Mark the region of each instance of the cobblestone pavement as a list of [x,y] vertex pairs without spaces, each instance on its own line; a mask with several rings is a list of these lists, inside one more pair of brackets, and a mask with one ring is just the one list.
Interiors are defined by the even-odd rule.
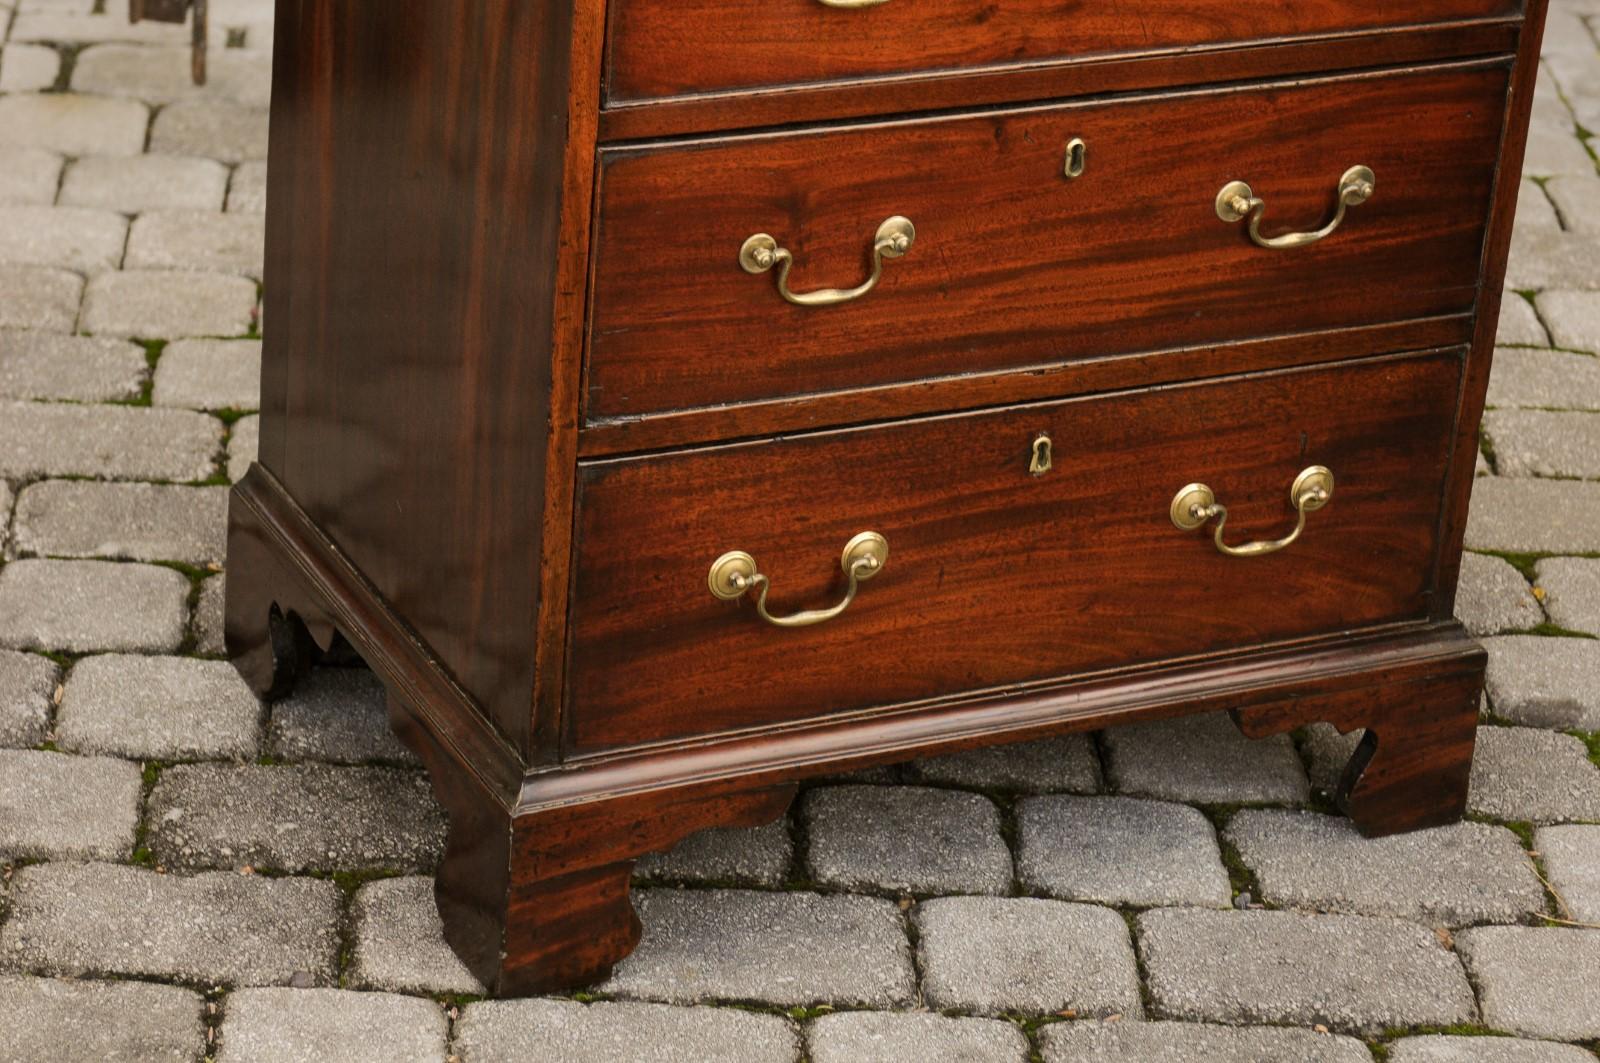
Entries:
[[0,0],[0,651],[0,1060],[415,1060],[916,1061],[1240,1060],[1593,1062],[1600,1037],[1600,589],[1600,177],[1586,130],[1600,130],[1600,0],[1557,0],[1547,43],[1459,608],[1492,655],[1469,823],[1371,842],[1330,811],[1327,789],[1350,742],[1325,729],[1250,744],[1222,718],[1200,718],[935,760],[808,787],[785,822],[750,831],[710,832],[638,865],[644,941],[608,982],[565,998],[491,1002],[443,944],[428,880],[443,826],[418,765],[384,730],[381,691],[363,670],[324,670],[286,702],[260,706],[221,657],[225,489],[254,453],[271,0],[215,0],[211,85],[188,86],[184,28],[126,24],[124,0]]

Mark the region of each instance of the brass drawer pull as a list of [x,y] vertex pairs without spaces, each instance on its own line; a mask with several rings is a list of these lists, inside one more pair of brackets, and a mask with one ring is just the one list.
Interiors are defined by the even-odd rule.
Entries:
[[871,274],[861,285],[848,290],[823,289],[802,293],[791,292],[787,283],[794,256],[790,251],[779,246],[773,237],[765,233],[758,233],[749,237],[740,248],[739,263],[750,274],[761,274],[778,266],[777,287],[782,297],[791,303],[802,306],[831,306],[855,300],[873,290],[881,278],[884,260],[898,258],[907,253],[915,240],[915,228],[910,220],[899,215],[885,219],[876,232],[872,248],[873,262]]
[[1338,205],[1335,215],[1325,226],[1313,232],[1291,233],[1273,237],[1261,236],[1260,226],[1266,205],[1264,201],[1255,197],[1249,185],[1242,181],[1228,182],[1216,197],[1216,214],[1225,222],[1234,223],[1249,217],[1249,235],[1256,244],[1265,248],[1280,249],[1300,247],[1317,242],[1334,232],[1344,220],[1348,207],[1364,203],[1374,194],[1375,176],[1370,168],[1358,165],[1347,170],[1340,179],[1338,187]]
[[1296,542],[1305,529],[1308,513],[1320,509],[1330,501],[1334,488],[1334,475],[1324,466],[1312,466],[1303,470],[1295,479],[1290,490],[1290,503],[1298,513],[1298,522],[1292,532],[1281,539],[1248,543],[1237,547],[1227,545],[1222,539],[1228,512],[1225,506],[1217,502],[1212,488],[1202,483],[1192,483],[1181,489],[1173,499],[1169,510],[1172,523],[1181,530],[1189,531],[1200,527],[1212,519],[1216,520],[1213,537],[1217,551],[1235,557],[1259,556],[1276,552]]
[[882,570],[887,558],[888,546],[886,539],[876,532],[864,531],[852,537],[843,550],[840,563],[849,580],[845,596],[838,604],[828,609],[804,611],[785,617],[776,617],[768,612],[766,603],[770,585],[768,577],[758,571],[753,556],[743,551],[729,551],[714,561],[707,576],[711,594],[721,600],[735,600],[757,586],[761,589],[755,607],[762,619],[777,627],[804,627],[824,622],[842,614],[856,598],[860,583],[871,578]]

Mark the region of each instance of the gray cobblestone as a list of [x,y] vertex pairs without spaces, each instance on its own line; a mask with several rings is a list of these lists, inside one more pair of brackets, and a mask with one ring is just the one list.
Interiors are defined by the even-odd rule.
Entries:
[[47,863],[22,868],[13,879],[10,917],[0,928],[0,968],[73,976],[91,973],[166,978],[192,984],[280,985],[302,970],[324,984],[336,975],[340,894],[334,883],[304,878],[271,878],[222,871],[187,877],[110,864]]
[[1546,186],[1549,196],[1569,229],[1590,234],[1600,233],[1600,178],[1585,176],[1565,176],[1551,179]]
[[1600,352],[1600,292],[1552,290],[1541,292],[1536,298],[1540,314],[1548,324],[1555,346],[1579,351]]
[[38,655],[0,649],[0,747],[32,747],[44,741],[49,721],[50,706],[59,681],[60,669],[53,661]]
[[0,50],[0,92],[29,92],[51,88],[57,80],[60,68],[60,53],[48,46],[24,43],[12,43]]
[[668,852],[648,854],[637,862],[634,873],[635,880],[686,883],[779,886],[787,879],[793,855],[793,846],[787,820],[781,819],[764,826],[753,828],[710,829],[691,835]]
[[1600,826],[1582,825],[1563,825],[1540,828],[1536,833],[1534,844],[1542,859],[1550,882],[1566,906],[1562,917],[1581,922],[1600,924]]
[[1544,614],[1528,583],[1517,569],[1500,557],[1468,553],[1463,555],[1454,613],[1472,635],[1481,637],[1507,631],[1529,630],[1544,622]]
[[442,925],[434,897],[434,880],[429,876],[391,878],[368,883],[357,892],[353,906],[354,942],[348,976],[351,987],[415,994],[460,994],[481,995],[486,991],[445,942]]
[[1349,1036],[1278,1028],[1234,1028],[1204,1024],[1159,1021],[1138,1023],[1075,1022],[1046,1026],[1039,1033],[1043,1063],[1218,1063],[1225,1060],[1237,1063],[1370,1063],[1372,1056],[1361,1042]]
[[1097,793],[1102,785],[1098,760],[1090,737],[1085,734],[1073,734],[1060,737],[984,748],[918,761],[912,765],[914,775],[922,781],[977,789],[1039,793],[1052,792]]
[[198,764],[174,766],[164,771],[149,799],[149,843],[158,860],[169,867],[193,868],[250,866],[286,870],[431,870],[442,850],[445,821],[421,773],[374,767],[334,767],[310,764],[283,766]]
[[1509,345],[1543,347],[1549,345],[1550,339],[1543,325],[1529,302],[1516,293],[1506,293],[1503,299],[1501,314],[1497,329],[1497,343]]
[[206,157],[229,163],[265,159],[267,146],[267,112],[263,109],[212,101],[180,101],[164,108],[156,118],[151,131],[150,150],[155,152]]
[[92,208],[14,205],[0,207],[0,263],[63,268],[87,274],[116,268],[120,262],[128,228],[128,222],[117,213]]
[[161,155],[139,155],[122,157],[91,156],[77,160],[68,167],[61,184],[59,201],[63,204],[102,208],[129,214],[160,210],[218,210],[222,208],[229,175],[225,166],[211,159]]
[[1475,482],[1466,532],[1466,544],[1470,549],[1558,553],[1600,553],[1600,484],[1497,477],[1490,477]]
[[264,213],[266,208],[266,186],[267,168],[264,161],[248,161],[240,164],[234,171],[227,196],[227,211],[241,213]]
[[141,790],[139,768],[126,761],[31,750],[0,750],[0,861],[20,859],[125,859],[132,851]]
[[1600,411],[1600,356],[1555,351],[1504,348],[1497,349],[1488,394],[1488,405],[1498,407],[1562,408]]
[[49,480],[26,487],[17,499],[13,548],[21,555],[183,562],[198,565],[221,562],[226,552],[227,488],[125,483]]
[[170,986],[128,982],[65,981],[26,977],[0,977],[0,1013],[8,1018],[0,1027],[0,1059],[57,1063],[193,1063],[204,1051],[203,999],[193,991]]
[[1574,821],[1600,821],[1600,769],[1589,760],[1583,742],[1571,736],[1533,728],[1480,726],[1471,773],[1470,811],[1501,820],[1546,823]]
[[539,1060],[555,1063],[635,1063],[646,1058],[653,1063],[794,1063],[799,1057],[799,1040],[791,1024],[778,1017],[725,1008],[685,1008],[659,1004],[614,1002],[584,1004],[560,999],[485,1001],[468,1005],[458,1023],[455,1047],[463,1063],[501,1063],[512,1060]]
[[194,652],[205,655],[218,656],[225,654],[224,636],[225,576],[220,574],[206,579],[202,584],[193,619],[195,639]]
[[1228,907],[1232,894],[1212,825],[1199,811],[1182,805],[1120,797],[1045,796],[1022,800],[1018,806],[1019,840],[1017,875],[1024,888],[1061,898],[1140,907],[1177,904]]
[[262,272],[264,249],[264,217],[260,215],[195,211],[161,211],[140,215],[133,223],[128,235],[126,264],[129,269],[193,269],[259,278]]
[[1138,919],[1140,943],[1154,1009],[1161,1017],[1232,1024],[1266,1023],[1305,1026],[1320,1024],[1342,1032],[1375,1033],[1391,1026],[1447,1025],[1474,1021],[1477,1014],[1472,991],[1457,961],[1426,928],[1398,919],[1266,911],[1217,912],[1199,909],[1161,909],[1144,913]]
[[149,108],[138,101],[72,94],[19,94],[0,97],[0,147],[39,147],[68,156],[101,155],[136,155],[144,150],[146,128],[149,121]]
[[23,6],[10,30],[12,40],[33,41],[57,41],[67,43],[89,43],[107,41],[124,41],[149,44],[186,42],[190,31],[184,26],[151,21],[130,24],[126,16],[127,4],[115,1],[102,13]]
[[228,443],[227,464],[227,472],[230,482],[237,483],[247,473],[249,466],[257,459],[259,446],[259,417],[254,415],[242,418],[233,424]]
[[0,328],[24,328],[68,332],[74,328],[84,284],[82,277],[67,270],[21,266],[0,266]]
[[26,560],[13,562],[0,569],[0,647],[80,653],[103,651],[172,652],[180,646],[187,623],[188,582],[181,574],[163,567],[95,561]]
[[1396,916],[1434,925],[1458,926],[1483,922],[1515,922],[1544,908],[1544,892],[1517,837],[1506,828],[1470,822],[1376,839],[1363,838],[1348,819],[1302,812],[1244,809],[1231,819],[1225,834],[1257,877],[1263,900],[1275,905],[1328,912]]
[[1309,778],[1314,789],[1329,797],[1335,793],[1344,771],[1364,732],[1360,729],[1342,735],[1330,724],[1319,722],[1307,726],[1299,732],[1302,751],[1307,761]]
[[134,655],[107,655],[80,659],[68,676],[57,722],[57,738],[63,749],[158,760],[216,757],[245,758],[257,754],[262,706],[228,662]]
[[10,540],[10,528],[14,499],[10,484],[0,478],[0,560],[7,556],[5,552]]
[[1600,968],[1600,933],[1565,928],[1485,927],[1465,930],[1456,936],[1456,947],[1479,990],[1485,1025],[1524,1036],[1565,1040],[1600,1039],[1600,981],[1593,976]]
[[132,270],[98,275],[89,282],[84,296],[83,329],[96,334],[167,339],[195,336],[243,336],[250,328],[256,303],[256,285],[248,278],[221,274],[154,270]]
[[357,992],[342,989],[252,988],[235,991],[227,998],[217,1057],[218,1063],[303,1063],[310,1060],[337,1060],[341,1063],[445,1062],[448,1022],[440,1006],[431,1001],[388,994]]
[[255,340],[182,340],[168,345],[162,353],[155,372],[152,400],[155,405],[208,409],[256,410],[260,403],[261,343]]
[[41,148],[7,145],[0,155],[0,203],[47,205],[55,201],[63,160],[59,154]]
[[1593,253],[1593,239],[1586,234],[1569,232],[1554,233],[1540,230],[1517,230],[1513,234],[1507,268],[1506,286],[1521,291],[1560,288],[1586,290],[1600,287],[1600,262]]
[[1539,585],[1546,591],[1545,606],[1552,622],[1566,629],[1600,635],[1600,558],[1544,558],[1537,563],[1536,570]]
[[196,412],[116,406],[0,402],[0,476],[27,479],[49,476],[84,476],[116,479],[199,480],[212,476],[214,458],[221,444],[222,426],[218,420]]
[[807,1026],[806,1037],[811,1063],[927,1063],[933,1060],[967,1063],[1026,1063],[1030,1056],[1029,1043],[1018,1026],[1004,1020],[947,1017],[932,1013],[841,1012],[817,1017]]
[[1506,636],[1484,640],[1489,656],[1486,685],[1491,705],[1498,715],[1520,724],[1558,729],[1600,730],[1600,640],[1527,636]]
[[1571,128],[1551,128],[1536,122],[1529,130],[1524,170],[1530,176],[1581,175],[1592,176],[1595,172],[1594,160],[1590,157]]
[[936,1009],[955,1008],[991,1016],[1010,1011],[1051,1015],[1066,1010],[1085,1016],[1101,1017],[1116,1014],[1138,1019],[1142,1014],[1138,975],[1127,926],[1116,912],[1095,906],[1032,898],[946,897],[922,902],[912,912],[920,936],[918,946],[925,1002]]
[[190,73],[191,51],[186,43],[173,46],[145,46],[110,43],[92,46],[79,53],[72,71],[71,88],[77,92],[136,98],[152,104],[168,104],[187,99],[223,100],[255,107],[265,107],[269,102],[271,53],[230,48],[213,50],[208,57],[206,84],[195,86]]
[[1520,1040],[1506,1037],[1424,1035],[1405,1038],[1392,1042],[1389,1060],[1393,1063],[1592,1063],[1594,1057],[1580,1048],[1548,1042]]
[[0,329],[0,398],[48,399],[92,402],[133,399],[139,395],[148,372],[145,354],[137,345],[121,340],[17,329]]
[[1485,415],[1484,430],[1494,442],[1496,473],[1501,476],[1533,476],[1600,479],[1600,416],[1584,412],[1556,412],[1532,410],[1491,410]]
[[1525,178],[1521,181],[1516,212],[1516,228],[1525,231],[1561,231],[1561,221],[1552,202],[1538,182]]
[[394,736],[388,724],[385,689],[375,675],[365,668],[317,668],[297,683],[290,695],[274,703],[268,733],[268,751],[276,758],[292,761],[313,760],[350,764],[378,761],[412,764],[419,762]]
[[1101,735],[1107,757],[1107,778],[1113,790],[1122,793],[1198,802],[1265,802],[1303,805],[1310,793],[1305,773],[1287,735],[1257,741],[1245,738],[1224,713],[1211,713],[1175,719],[1110,728]]
[[633,894],[645,930],[638,949],[618,965],[612,977],[598,988],[606,994],[684,1004],[713,1000],[752,1001],[784,1007],[825,1003],[883,1008],[910,1004],[916,989],[903,918],[893,901],[877,898],[795,892],[647,889]]
[[799,813],[810,838],[806,856],[810,876],[819,883],[846,888],[874,888],[909,893],[1005,893],[1012,883],[1011,857],[1000,832],[1000,815],[992,801],[981,795],[920,787],[850,786],[823,787],[806,793]]

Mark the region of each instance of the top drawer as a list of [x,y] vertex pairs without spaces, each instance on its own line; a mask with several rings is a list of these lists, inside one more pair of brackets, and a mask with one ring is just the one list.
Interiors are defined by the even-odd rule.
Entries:
[[721,91],[800,85],[938,71],[1012,67],[1089,56],[1129,55],[1515,15],[1522,6],[1514,0],[1415,0],[1402,4],[1380,4],[1365,0],[1275,0],[1241,3],[1236,0],[1146,0],[1134,5],[1077,2],[1073,0],[878,0],[769,0],[611,0],[607,99],[622,102]]

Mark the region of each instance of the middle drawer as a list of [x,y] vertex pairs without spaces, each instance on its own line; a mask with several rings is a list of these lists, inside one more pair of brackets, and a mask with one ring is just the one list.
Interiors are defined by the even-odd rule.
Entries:
[[[587,423],[665,412],[1317,330],[1470,312],[1474,301],[1507,85],[1506,63],[1493,61],[1397,72],[1035,107],[940,118],[603,150],[598,194],[585,409]],[[1218,194],[1233,181],[1249,183],[1264,237],[1319,230],[1337,215],[1343,175],[1357,166],[1370,168],[1374,188],[1363,203],[1359,178],[1343,185],[1350,201],[1336,230],[1303,246],[1269,248],[1252,242],[1248,220],[1223,221]],[[833,287],[835,305],[797,306],[780,295],[777,247],[793,257],[785,283],[798,296]],[[759,233],[776,268],[752,276],[741,268],[741,247]],[[916,231],[903,256],[893,244],[895,215],[909,219]],[[841,300],[882,268],[872,289]],[[758,269],[763,248],[754,246],[746,261]]]

